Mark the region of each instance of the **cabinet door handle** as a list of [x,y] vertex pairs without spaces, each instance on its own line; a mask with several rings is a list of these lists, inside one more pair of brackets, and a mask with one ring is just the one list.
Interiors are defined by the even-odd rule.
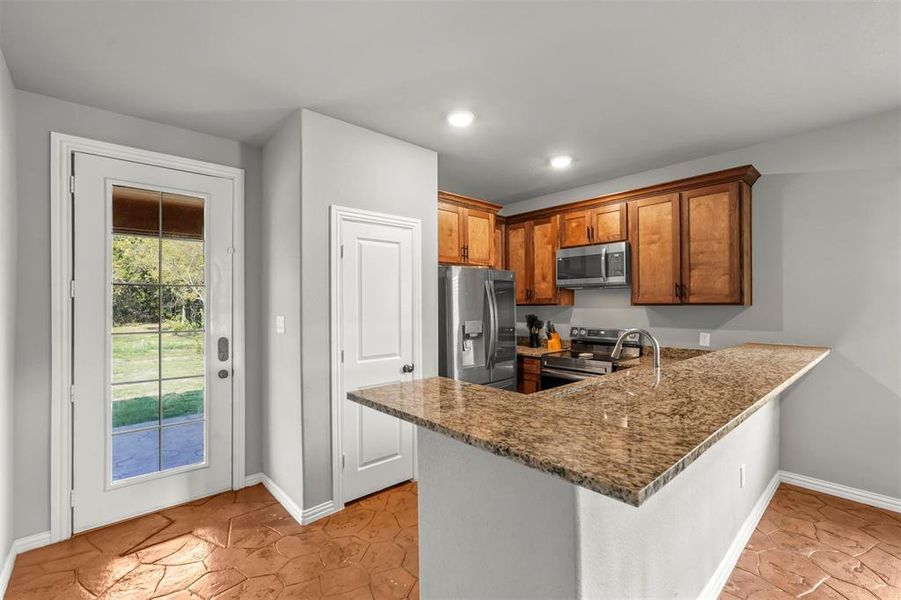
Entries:
[[677,299],[681,299],[680,286],[678,282],[674,283],[674,294],[676,298]]
[[594,240],[594,226],[590,226],[590,232],[589,236],[592,241]]
[[591,228],[590,226],[586,226],[586,232],[587,238],[590,242],[591,238]]

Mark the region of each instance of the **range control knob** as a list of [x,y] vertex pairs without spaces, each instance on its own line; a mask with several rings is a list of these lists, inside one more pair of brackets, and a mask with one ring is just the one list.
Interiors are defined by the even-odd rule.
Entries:
[[572,329],[571,327],[570,337],[576,337],[578,334],[579,330],[577,327],[573,327]]
[[584,329],[580,329],[579,332],[580,335],[583,336],[587,335],[587,330],[583,328]]

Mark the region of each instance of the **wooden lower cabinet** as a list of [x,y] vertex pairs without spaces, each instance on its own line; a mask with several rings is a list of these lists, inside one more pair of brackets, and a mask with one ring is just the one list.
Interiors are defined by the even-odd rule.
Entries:
[[540,391],[540,359],[538,358],[523,356],[519,356],[517,367],[517,391],[521,393],[528,394]]
[[572,305],[574,296],[572,290],[561,290],[556,287],[556,251],[559,246],[558,227],[558,215],[517,223],[508,223],[506,227],[507,268],[516,274],[516,304],[563,305]]

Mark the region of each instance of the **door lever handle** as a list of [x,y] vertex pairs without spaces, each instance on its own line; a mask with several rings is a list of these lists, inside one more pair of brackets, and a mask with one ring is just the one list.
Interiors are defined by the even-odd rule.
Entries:
[[414,370],[414,364],[404,364],[402,368],[402,372],[405,373],[412,373]]

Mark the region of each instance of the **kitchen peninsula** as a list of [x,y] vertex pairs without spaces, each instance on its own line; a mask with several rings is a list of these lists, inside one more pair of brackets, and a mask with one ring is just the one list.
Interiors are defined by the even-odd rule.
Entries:
[[419,426],[421,574],[423,598],[599,598],[700,597],[757,501],[773,486],[778,466],[779,394],[828,355],[828,347],[744,344],[665,366],[658,374],[648,368],[635,368],[529,395],[439,378],[375,387],[348,393],[349,399]]

